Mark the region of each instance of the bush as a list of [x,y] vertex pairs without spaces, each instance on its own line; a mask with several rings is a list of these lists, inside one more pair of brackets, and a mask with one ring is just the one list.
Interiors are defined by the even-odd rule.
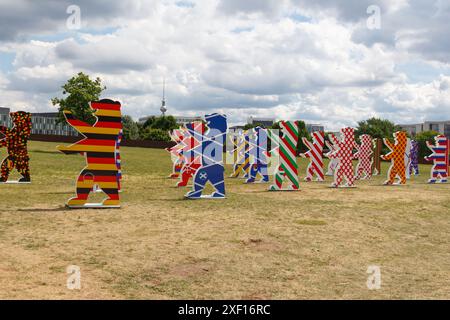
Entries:
[[142,133],[142,137],[144,140],[159,141],[171,141],[168,131],[160,129],[145,128]]

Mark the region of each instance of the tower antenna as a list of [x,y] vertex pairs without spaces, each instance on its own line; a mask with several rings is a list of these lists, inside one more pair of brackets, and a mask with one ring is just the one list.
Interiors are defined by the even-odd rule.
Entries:
[[163,95],[162,97],[161,106],[160,110],[162,114],[162,116],[165,116],[166,110],[167,112],[165,97],[165,78],[164,76],[163,85]]

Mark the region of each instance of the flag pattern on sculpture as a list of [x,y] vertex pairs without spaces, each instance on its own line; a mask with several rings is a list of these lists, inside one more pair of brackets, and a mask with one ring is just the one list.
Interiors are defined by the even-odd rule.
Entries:
[[413,140],[411,141],[411,145],[410,168],[410,176],[413,175],[419,175],[419,144],[417,141]]
[[182,150],[184,158],[184,164],[181,170],[181,175],[179,180],[176,187],[182,187],[187,186],[190,180],[195,174],[200,167],[202,162],[202,155],[201,148],[202,138],[204,134],[205,130],[205,124],[201,121],[196,121],[189,123],[185,124],[183,138],[181,142],[182,146]]
[[250,170],[250,160],[249,151],[250,147],[249,140],[249,134],[248,130],[240,131],[240,135],[236,136],[230,136],[234,138],[236,143],[233,152],[236,152],[237,159],[233,166],[233,171],[230,177],[233,178],[237,178],[242,173],[244,178],[248,178]]
[[240,131],[234,132],[235,133],[229,135],[229,138],[231,142],[232,148],[233,149],[229,151],[233,156],[233,170],[231,174],[230,173],[230,178],[234,178],[238,177],[242,169],[242,164],[244,161],[245,154],[244,150],[245,146],[245,137],[241,129]]
[[[31,114],[23,111],[19,111],[15,112],[11,112],[10,115],[13,125],[11,129],[4,126],[0,126],[0,147],[6,147],[8,155],[1,163],[1,172],[0,183],[30,183],[31,181],[29,165],[29,157],[27,147],[28,140],[31,134]],[[8,181],[9,174],[15,167],[21,176],[19,180],[14,182]]]
[[171,147],[165,149],[170,153],[172,160],[173,165],[172,168],[172,172],[169,176],[169,178],[178,178],[180,175],[182,169],[185,164],[185,158],[183,152],[183,146],[182,141],[184,136],[184,132],[182,128],[180,129],[175,129],[169,132],[169,135],[172,141],[176,143],[175,145]]
[[[402,131],[398,131],[393,134],[394,136],[394,144],[387,138],[383,139],[384,143],[391,151],[387,154],[381,156],[382,160],[391,161],[391,165],[388,171],[388,178],[385,182],[384,185],[402,184],[402,185],[406,184],[406,177],[405,156],[408,140],[406,133]],[[397,182],[394,181],[398,178]]]
[[434,145],[427,141],[427,146],[433,153],[425,158],[426,161],[433,161],[433,165],[431,169],[429,183],[446,183],[448,178],[449,170],[449,157],[450,141],[446,136],[442,135],[435,136],[435,143]]
[[316,176],[316,181],[324,181],[323,160],[323,150],[325,142],[324,131],[317,131],[312,133],[312,143],[305,137],[302,138],[303,144],[310,150],[306,152],[299,155],[303,156],[302,157],[311,159],[306,171],[306,176],[304,180],[309,182],[313,180],[314,176]]
[[[297,121],[280,121],[281,133],[281,138],[279,138],[279,155],[280,163],[274,174],[274,183],[269,188],[270,191],[286,191],[299,190],[298,167],[296,159],[296,151],[299,133]],[[287,179],[288,183],[288,187],[283,187],[283,182]],[[272,140],[276,137],[272,136]]]
[[360,136],[360,144],[357,148],[357,152],[354,154],[354,158],[359,160],[356,169],[356,180],[363,179],[369,179],[372,177],[373,159],[373,149],[372,138],[369,134],[364,134]]
[[233,173],[235,172],[235,167],[238,162],[239,152],[240,148],[243,148],[243,139],[242,130],[240,129],[230,129],[229,133],[227,135],[227,141],[226,145],[227,149],[227,162],[230,163],[230,160],[233,165],[233,171],[230,175],[230,177],[233,177]]
[[[57,149],[66,154],[81,154],[85,155],[87,165],[81,172],[77,180],[76,189],[77,196],[68,200],[67,205],[72,208],[83,207],[120,207],[118,175],[118,169],[116,161],[116,150],[118,138],[122,129],[121,114],[121,103],[107,99],[104,99],[99,101],[91,102],[90,107],[93,111],[97,120],[93,126],[78,119],[69,111],[65,110],[64,113],[67,122],[76,130],[81,133],[84,138],[73,144],[68,146],[58,146]],[[109,197],[99,204],[88,204],[87,201],[89,195],[92,191],[95,184]]]
[[330,176],[334,176],[334,174],[339,162],[339,159],[335,158],[330,158],[329,155],[338,150],[338,146],[333,143],[339,140],[338,139],[334,134],[330,133],[328,136],[330,140],[331,141],[325,141],[325,143],[329,151],[324,155],[328,158],[329,158],[329,162],[326,174],[324,175]]
[[121,130],[117,138],[116,149],[115,153],[116,159],[116,164],[118,171],[117,175],[118,189],[120,193],[121,191],[121,185],[122,175],[121,164],[120,145],[121,144],[123,137],[123,130]]
[[[205,119],[207,123],[207,129],[199,140],[201,143],[199,147],[193,151],[201,153],[201,165],[196,172],[194,176],[194,180],[193,189],[184,197],[191,199],[208,198],[221,199],[225,198],[225,188],[223,154],[224,143],[227,132],[227,119],[225,115],[214,113],[215,114],[206,115]],[[211,195],[206,196],[202,194],[207,183],[211,184],[215,190]],[[191,130],[189,134],[194,134]]]
[[[268,167],[268,152],[267,148],[268,136],[267,130],[258,126],[248,131],[249,143],[250,168],[249,176],[245,183],[253,183],[258,182],[260,183],[269,182]],[[258,175],[262,178],[258,181],[255,181]]]
[[337,150],[330,154],[329,156],[331,159],[335,158],[339,160],[334,176],[334,181],[330,187],[341,187],[344,178],[346,179],[346,183],[343,187],[353,187],[355,179],[353,164],[353,149],[358,148],[355,140],[354,133],[355,129],[350,127],[345,128],[341,129],[341,136],[339,140],[335,136],[329,137],[332,139],[332,143],[337,146]]

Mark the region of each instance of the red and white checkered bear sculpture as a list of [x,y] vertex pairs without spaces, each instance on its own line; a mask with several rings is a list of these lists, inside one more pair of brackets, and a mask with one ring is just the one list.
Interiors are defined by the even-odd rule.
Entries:
[[337,150],[329,155],[330,159],[339,159],[339,164],[335,171],[334,181],[331,187],[337,187],[341,186],[344,176],[346,181],[345,187],[353,187],[355,179],[353,165],[352,161],[353,159],[353,149],[358,147],[355,141],[354,134],[355,129],[350,127],[345,128],[341,129],[341,136],[339,140],[335,137],[331,137],[334,141],[331,142],[337,146]]
[[372,144],[372,138],[369,134],[364,134],[360,136],[361,145],[357,146],[357,151],[354,155],[354,158],[359,160],[356,169],[356,180],[362,179],[362,180],[366,179],[370,179],[372,176],[373,153]]

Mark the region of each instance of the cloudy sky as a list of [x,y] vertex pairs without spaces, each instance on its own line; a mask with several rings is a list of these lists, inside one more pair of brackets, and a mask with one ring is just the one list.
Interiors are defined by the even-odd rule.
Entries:
[[[412,123],[424,120],[450,119],[450,0],[174,0],[146,1],[142,0],[100,1],[78,0],[64,1],[0,0],[0,106],[37,112],[57,110],[50,104],[50,98],[61,95],[61,85],[79,71],[101,77],[107,87],[104,97],[121,100],[125,113],[136,118],[159,113],[163,78],[167,83],[167,102],[170,115],[202,115],[209,112],[225,112],[233,124],[244,123],[249,115],[323,123],[329,131],[374,116],[387,118],[397,123]],[[78,5],[81,13],[81,23],[78,27],[69,5]],[[376,18],[372,4],[380,9],[379,29]]]

